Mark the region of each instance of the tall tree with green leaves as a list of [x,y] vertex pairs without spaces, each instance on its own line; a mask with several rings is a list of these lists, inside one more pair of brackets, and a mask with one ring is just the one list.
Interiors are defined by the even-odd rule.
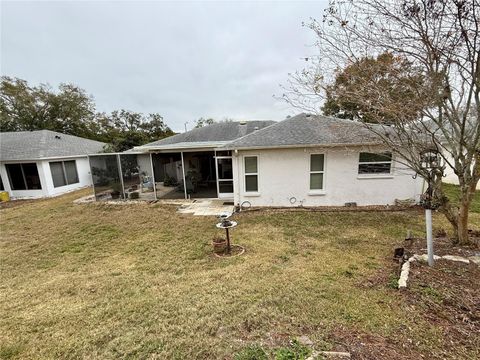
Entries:
[[90,130],[91,124],[95,116],[95,105],[92,98],[82,89],[70,84],[60,84],[58,91],[54,91],[49,86],[44,84],[34,87],[29,86],[25,80],[3,76],[1,80],[0,87],[0,131],[14,131],[47,129],[84,137],[94,137]]
[[147,115],[126,110],[113,111],[109,114],[96,112],[94,100],[83,89],[71,84],[61,84],[56,91],[48,85],[43,84],[32,87],[24,80],[3,76],[0,82],[0,131],[28,131],[45,129],[110,143],[108,150],[113,151],[122,151],[175,134],[167,125],[160,114],[152,113]]

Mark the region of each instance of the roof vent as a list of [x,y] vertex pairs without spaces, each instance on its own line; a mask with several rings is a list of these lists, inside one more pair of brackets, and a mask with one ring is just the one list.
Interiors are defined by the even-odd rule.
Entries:
[[254,128],[255,131],[259,129],[258,125],[257,127],[256,125]]
[[55,139],[60,139],[62,138],[58,135],[55,135]]
[[305,116],[307,117],[311,117],[311,114],[306,114]]
[[241,125],[246,125],[247,123],[247,121],[243,120],[238,123]]

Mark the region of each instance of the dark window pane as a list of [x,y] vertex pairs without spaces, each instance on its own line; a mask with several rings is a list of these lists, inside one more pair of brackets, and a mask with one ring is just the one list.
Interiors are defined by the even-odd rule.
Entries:
[[258,191],[258,176],[256,175],[246,175],[245,177],[246,187],[246,191],[249,192],[254,192]]
[[220,181],[219,184],[219,192],[222,193],[233,193],[233,181]]
[[35,163],[29,163],[25,164],[22,164],[23,169],[26,182],[27,186],[27,189],[32,190],[41,189],[41,185],[38,173],[37,166]]
[[324,169],[324,155],[322,154],[312,154],[311,157],[311,165],[310,170],[313,171],[323,171]]
[[73,161],[65,161],[64,164],[66,175],[68,185],[69,184],[74,184],[79,182],[78,175],[76,167],[76,163],[73,159]]
[[373,153],[361,152],[359,158],[359,162],[383,162],[387,161],[387,162],[392,160],[392,154],[387,152],[388,153]]
[[375,164],[359,164],[359,174],[389,174],[391,171],[391,163],[379,163]]
[[54,187],[59,187],[67,185],[64,174],[62,162],[50,162],[50,168]]
[[10,183],[10,186],[12,190],[26,190],[26,186],[23,175],[21,164],[6,164],[6,167]]
[[218,175],[219,179],[233,179],[232,163],[232,159],[218,159]]
[[2,178],[0,176],[0,191],[4,191],[5,190],[4,187]]
[[229,150],[227,151],[218,151],[216,152],[216,156],[231,156],[231,151]]
[[322,190],[323,188],[323,174],[321,173],[312,173],[314,174],[310,174],[310,189],[313,190]]
[[257,173],[257,157],[245,157],[245,173]]

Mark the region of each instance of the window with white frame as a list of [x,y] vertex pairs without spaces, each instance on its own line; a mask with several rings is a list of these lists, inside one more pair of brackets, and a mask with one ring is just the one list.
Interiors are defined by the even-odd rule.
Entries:
[[325,158],[324,154],[310,154],[310,190],[324,190],[324,178],[325,168],[324,166]]
[[244,156],[245,182],[245,192],[258,192],[258,156]]
[[358,174],[363,175],[374,175],[378,174],[380,175],[391,174],[392,162],[392,153],[389,152],[377,153],[361,152],[359,155],[359,161]]
[[50,168],[54,187],[59,187],[68,185],[80,182],[79,181],[78,175],[76,167],[76,160],[70,161],[64,161],[50,162]]

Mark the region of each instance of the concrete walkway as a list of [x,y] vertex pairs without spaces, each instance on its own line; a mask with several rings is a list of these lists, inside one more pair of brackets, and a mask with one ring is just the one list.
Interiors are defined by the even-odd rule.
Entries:
[[234,210],[234,205],[224,205],[225,201],[214,199],[210,199],[200,200],[200,199],[193,202],[185,203],[178,209],[179,213],[187,214],[191,214],[201,216],[219,216],[224,213],[231,215]]

